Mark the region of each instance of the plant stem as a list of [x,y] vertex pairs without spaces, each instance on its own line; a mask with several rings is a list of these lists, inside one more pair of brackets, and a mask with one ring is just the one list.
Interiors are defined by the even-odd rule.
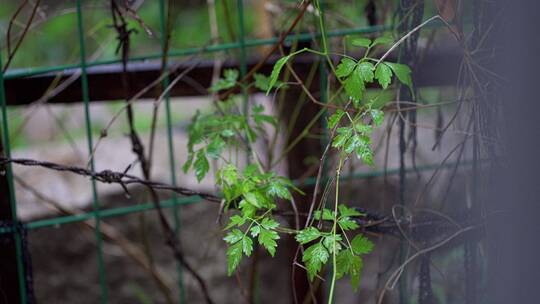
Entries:
[[343,157],[340,157],[338,166],[336,172],[336,185],[335,196],[334,215],[332,233],[334,241],[333,244],[332,256],[333,270],[331,283],[329,295],[327,304],[333,303],[333,298],[335,285],[337,277],[337,272],[336,249],[336,244],[337,220],[339,196],[339,183],[341,170],[343,163]]

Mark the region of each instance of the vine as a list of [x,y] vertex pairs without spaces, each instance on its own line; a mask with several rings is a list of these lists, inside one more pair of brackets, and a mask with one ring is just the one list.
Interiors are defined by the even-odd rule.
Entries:
[[[350,158],[355,156],[369,166],[374,164],[374,154],[371,139],[373,130],[381,125],[384,119],[384,112],[374,104],[377,98],[367,100],[364,95],[368,84],[386,91],[392,83],[393,75],[405,86],[412,89],[411,70],[407,65],[385,61],[386,54],[377,59],[370,54],[376,46],[392,45],[391,49],[395,47],[394,40],[385,36],[372,40],[364,37],[352,39],[353,46],[364,50],[363,55],[357,59],[344,54],[336,54],[341,57],[338,65],[334,68],[323,33],[323,52],[308,48],[291,52],[277,60],[270,75],[254,74],[254,81],[248,84],[238,79],[238,71],[230,69],[224,71],[223,76],[210,90],[214,92],[229,90],[239,86],[245,89],[256,88],[268,94],[273,90],[280,90],[285,85],[279,79],[281,72],[288,62],[305,52],[326,58],[338,85],[335,94],[330,100],[339,100],[327,106],[335,109],[334,113],[328,117],[327,124],[333,135],[330,144],[339,154],[339,163],[335,171],[335,199],[332,210],[325,208],[315,211],[305,228],[299,230],[283,226],[274,216],[278,199],[294,203],[292,192],[303,194],[290,179],[276,174],[272,169],[272,163],[265,167],[253,146],[259,140],[265,137],[268,128],[277,128],[278,122],[276,117],[266,114],[262,105],[254,105],[248,115],[244,115],[239,106],[239,97],[228,94],[226,100],[214,104],[214,110],[209,114],[196,113],[189,127],[188,158],[183,167],[184,172],[193,170],[199,182],[206,177],[210,169],[209,159],[219,160],[215,175],[216,185],[223,194],[223,211],[234,213],[224,228],[227,253],[228,275],[233,274],[244,256],[251,257],[256,242],[272,256],[276,254],[281,233],[293,235],[300,246],[306,246],[301,259],[306,269],[310,280],[314,280],[327,264],[331,263],[333,269],[328,302],[333,303],[335,281],[347,275],[354,290],[359,286],[364,256],[372,251],[374,245],[364,234],[355,231],[360,227],[355,219],[365,216],[360,212],[342,203],[339,196],[339,184],[341,169]],[[239,150],[250,154],[251,164],[243,165],[239,158]],[[324,24],[321,17],[320,25],[324,30]],[[340,95],[343,90],[345,96]]]

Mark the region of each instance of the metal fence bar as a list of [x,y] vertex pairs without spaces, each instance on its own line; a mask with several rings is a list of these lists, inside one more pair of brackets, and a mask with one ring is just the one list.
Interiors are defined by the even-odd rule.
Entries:
[[[168,92],[165,97],[165,107],[168,151],[171,183],[175,186],[177,185],[176,176],[176,163],[174,150],[173,133],[170,100]],[[167,47],[168,32],[165,14],[165,0],[160,0],[159,4],[160,18],[161,44],[162,52],[161,56],[169,56],[164,52],[168,52]],[[173,193],[172,201],[173,203],[173,210],[174,228],[177,239],[180,239],[181,220],[180,215],[180,210],[178,207],[178,194]],[[177,261],[177,273],[178,277],[179,299],[180,303],[185,303],[185,292],[183,276],[183,269],[180,263]],[[167,88],[170,82],[169,77],[167,77],[162,81],[163,88]],[[167,9],[171,9],[170,5]],[[164,67],[164,72],[166,67]]]
[[[228,43],[212,45],[205,47],[188,48],[180,50],[175,50],[168,53],[168,57],[177,57],[217,52],[242,48],[240,42]],[[51,67],[42,67],[8,70],[5,76],[6,80],[17,78],[26,77],[47,73],[80,68],[78,64],[71,64],[67,65],[62,65]],[[371,33],[384,31],[391,28],[387,26],[374,26],[370,27],[362,27],[350,29],[329,31],[327,33],[327,37],[337,37],[349,35]],[[272,37],[274,38],[262,39],[245,40],[244,44],[246,48],[275,44],[279,39],[279,37]],[[320,33],[310,34],[312,33],[304,33],[300,34],[290,34],[285,40],[285,42],[290,42],[294,40],[303,41],[308,41],[320,38]],[[135,56],[130,58],[130,62],[143,61],[161,58],[161,53],[157,54],[152,54],[145,56]],[[121,63],[121,59],[113,59],[109,60],[102,60],[87,63],[87,67],[97,66],[117,63]]]
[[[27,304],[27,294],[25,276],[25,271],[23,261],[23,253],[21,231],[18,229],[14,229],[13,234],[14,233],[17,274],[19,289],[20,300],[22,304]],[[3,73],[1,68],[2,66],[1,52],[0,54],[0,104],[2,111],[2,134],[4,154],[7,158],[11,158],[9,130],[9,127],[5,94]],[[12,167],[11,164],[6,164],[5,173],[6,174],[9,199],[12,214],[11,217],[14,224],[18,223],[17,212],[17,207]],[[13,278],[5,278],[4,279],[10,280]]]
[[[87,73],[86,56],[84,34],[83,19],[81,7],[81,0],[77,0],[77,21],[80,52],[80,61],[82,88],[82,93],[84,105],[85,121],[88,148],[90,159],[90,166],[91,170],[95,171],[95,165],[93,155],[92,156],[93,146],[91,122],[91,118],[89,106],[89,89]],[[98,259],[98,266],[100,290],[100,302],[104,304],[108,302],[108,292],[106,284],[105,269],[104,264],[102,238],[100,230],[100,221],[98,196],[96,186],[96,182],[94,178],[92,178],[91,183],[94,217],[96,222],[95,229],[95,234]]]

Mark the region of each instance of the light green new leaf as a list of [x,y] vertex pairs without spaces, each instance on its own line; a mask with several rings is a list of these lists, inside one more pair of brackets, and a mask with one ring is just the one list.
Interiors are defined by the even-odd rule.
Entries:
[[357,68],[362,77],[365,82],[369,82],[369,83],[373,82],[374,76],[374,65],[370,62],[363,62],[359,64]]
[[375,71],[375,77],[378,81],[384,90],[385,89],[390,85],[392,77],[392,71],[389,66],[382,62],[380,63],[379,63]]
[[233,245],[229,246],[227,250],[227,255],[228,275],[230,276],[235,270],[238,266],[241,260],[242,256],[243,247],[241,242],[238,242]]
[[271,73],[270,77],[270,81],[268,85],[268,89],[266,91],[266,95],[268,95],[270,91],[274,86],[278,80],[278,78],[283,67],[286,63],[292,56],[291,54],[288,55],[279,59],[275,64]]
[[321,233],[317,228],[313,227],[309,227],[307,228],[302,230],[296,235],[295,239],[301,244],[305,244],[317,239],[321,236]]
[[352,72],[356,66],[356,62],[353,60],[349,58],[345,57],[346,58],[342,58],[336,69],[336,76],[339,78],[343,78],[349,76]]
[[399,81],[405,85],[411,90],[412,90],[412,85],[411,70],[408,66],[403,64],[386,62],[386,63],[392,70],[397,77]]
[[209,170],[209,163],[203,150],[199,150],[197,153],[197,157],[194,163],[195,173],[196,177],[199,183],[202,179],[203,179]]
[[328,118],[328,122],[327,125],[329,129],[332,129],[337,126],[341,119],[345,114],[345,113],[343,110],[339,109],[337,111]]
[[[325,220],[333,220],[334,218],[334,212],[326,208],[324,208],[322,214],[322,219]],[[316,220],[320,220],[321,218],[321,212],[322,211],[318,210],[314,212],[314,217]]]
[[275,241],[280,238],[276,231],[272,230],[265,229],[261,229],[259,235],[258,240],[261,245],[266,248],[266,249],[270,254],[273,257],[275,254],[277,246],[277,242]]
[[371,252],[373,248],[373,243],[368,239],[359,233],[351,242],[351,247],[354,253],[358,255],[367,254]]
[[257,88],[265,92],[271,88],[269,85],[270,83],[270,78],[264,75],[257,73],[254,76],[255,82],[254,84],[256,88]]
[[320,271],[322,267],[328,260],[329,254],[325,247],[320,243],[318,243],[311,246],[305,250],[302,259],[308,271],[309,280],[313,280],[316,274]]
[[221,176],[223,181],[229,185],[233,185],[237,182],[238,178],[237,168],[233,165],[231,164],[227,164],[221,171]]
[[360,38],[356,38],[352,40],[352,45],[359,47],[362,47],[367,48],[371,45],[372,41],[370,39],[361,37]]
[[245,201],[254,206],[257,208],[262,208],[263,204],[263,203],[260,196],[257,192],[249,192],[243,194],[244,198]]

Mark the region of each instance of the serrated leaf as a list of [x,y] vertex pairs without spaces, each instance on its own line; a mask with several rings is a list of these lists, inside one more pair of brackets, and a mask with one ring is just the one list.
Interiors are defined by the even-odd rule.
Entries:
[[344,151],[347,153],[351,153],[357,149],[357,147],[361,145],[361,140],[359,136],[357,135],[353,135],[346,143],[344,146]]
[[317,228],[313,227],[308,227],[298,232],[295,238],[300,244],[305,244],[317,239],[321,236],[321,233]]
[[345,205],[341,204],[339,204],[338,207],[340,216],[348,217],[355,216],[363,216],[364,214],[360,212],[353,208],[350,208]]
[[374,78],[374,65],[370,62],[361,62],[358,66],[357,68],[362,77],[362,79],[366,82],[372,82]]
[[230,244],[233,244],[239,242],[244,236],[244,234],[238,229],[232,229],[223,239],[224,241]]
[[193,162],[194,157],[194,153],[190,152],[188,153],[188,157],[184,164],[183,163],[182,169],[184,173],[187,173],[191,167]]
[[216,159],[219,158],[226,144],[225,143],[221,137],[217,136],[211,140],[210,144],[209,144],[206,149],[209,157]]
[[265,91],[269,90],[270,86],[269,87],[270,80],[267,76],[257,73],[254,76],[255,82],[254,84],[256,88],[261,89],[259,90]]
[[280,198],[289,200],[293,198],[291,194],[287,188],[282,182],[276,180],[272,180],[268,186],[267,190],[269,195]]
[[359,47],[362,47],[367,48],[371,45],[372,41],[370,39],[362,37],[358,38],[356,38],[352,40],[352,45]]
[[313,280],[316,274],[320,271],[322,267],[328,260],[329,254],[325,247],[320,243],[318,243],[311,246],[305,250],[302,259],[308,271],[309,280]]
[[253,243],[252,239],[248,236],[244,236],[242,240],[242,246],[244,254],[249,257],[251,254],[253,250]]
[[[334,218],[334,212],[326,208],[324,208],[322,212],[322,219],[325,220],[333,220]],[[316,220],[320,220],[321,218],[321,212],[322,211],[318,210],[314,212],[314,217]]]
[[291,54],[288,55],[279,59],[275,64],[272,71],[270,76],[270,80],[268,85],[268,89],[266,91],[266,95],[268,95],[270,91],[274,86],[278,80],[279,75],[283,67],[286,63],[292,56]]
[[261,227],[257,225],[251,227],[250,232],[253,237],[257,237],[259,234],[261,230]]
[[203,150],[199,150],[197,153],[197,156],[195,161],[193,165],[195,169],[195,174],[198,181],[199,182],[204,178],[209,170],[209,163]]
[[352,129],[347,127],[342,127],[337,129],[337,131],[338,135],[335,136],[333,141],[332,142],[332,147],[336,148],[340,148],[344,146],[350,138],[352,135]]
[[373,248],[373,243],[368,239],[359,233],[351,242],[351,248],[355,254],[360,255],[367,254],[371,252]]
[[358,107],[361,99],[365,90],[365,85],[360,71],[357,67],[344,82],[344,86],[345,90],[348,95],[352,100],[355,107]]
[[372,126],[363,124],[364,123],[358,123],[354,125],[356,131],[362,135],[369,135],[371,134],[373,130]]
[[388,45],[393,44],[394,40],[395,39],[386,36],[382,36],[377,38],[373,41],[372,46],[373,47],[377,45]]
[[362,269],[362,261],[361,257],[355,255],[349,250],[342,250],[336,257],[336,278],[339,279],[343,277],[344,275],[349,274],[350,276],[351,285],[354,291],[357,291],[360,280],[360,276]]
[[373,156],[373,152],[370,146],[362,145],[358,147],[356,151],[357,157],[362,160],[365,164],[372,166],[374,163]]
[[228,184],[228,185],[232,185],[236,183],[238,179],[238,176],[237,169],[234,165],[228,164],[221,170],[221,176],[224,182]]
[[392,77],[392,71],[389,66],[382,62],[380,63],[379,63],[375,71],[375,80],[376,78],[384,90],[385,89],[390,85]]
[[269,252],[271,256],[274,256],[276,251],[277,246],[277,242],[275,241],[279,239],[279,236],[276,231],[272,230],[265,229],[261,229],[258,239],[259,243]]
[[346,58],[342,58],[336,69],[336,76],[339,78],[343,78],[349,76],[352,72],[356,66],[356,62],[353,60],[349,58],[345,57]]
[[263,203],[261,200],[260,194],[256,192],[249,192],[243,194],[245,201],[246,201],[257,208],[261,208],[263,207]]
[[399,81],[405,85],[411,90],[412,90],[412,85],[411,70],[408,66],[403,64],[386,62],[386,63],[392,70],[397,77]]
[[363,262],[361,257],[352,255],[352,260],[351,260],[349,273],[350,277],[350,283],[352,287],[353,291],[357,292],[361,278],[361,274],[363,266]]
[[337,108],[336,112],[331,115],[328,119],[327,127],[330,129],[332,129],[337,126],[340,121],[345,114],[344,110],[338,109]]
[[338,253],[342,248],[342,246],[340,242],[342,239],[340,235],[336,234],[337,235],[333,235],[325,236],[323,239],[323,244],[327,249],[330,254],[333,254],[335,248],[336,253]]
[[235,226],[237,226],[239,227],[245,224],[246,220],[247,219],[238,215],[234,215],[228,220],[230,220],[229,224],[225,227],[225,230],[227,230]]
[[380,110],[376,109],[373,109],[369,111],[374,123],[376,126],[380,126],[383,123],[384,119],[384,112]]
[[264,228],[269,230],[273,230],[279,227],[279,223],[273,219],[269,218],[264,218],[261,223],[261,226]]
[[343,217],[338,220],[338,223],[342,230],[346,231],[349,230],[353,230],[359,228],[359,225],[354,220],[349,217]]
[[241,260],[242,256],[243,247],[241,242],[238,242],[233,245],[229,246],[227,250],[227,255],[228,275],[230,276],[235,270],[238,266]]
[[233,69],[228,69],[224,71],[224,78],[219,79],[210,89],[211,92],[217,92],[221,90],[232,88],[236,83],[239,74],[237,70]]

